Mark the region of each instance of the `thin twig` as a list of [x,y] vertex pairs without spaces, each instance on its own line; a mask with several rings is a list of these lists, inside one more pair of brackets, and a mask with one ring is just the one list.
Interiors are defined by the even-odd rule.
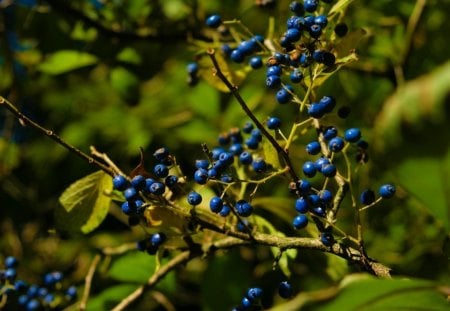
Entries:
[[93,260],[90,266],[87,274],[85,278],[85,286],[82,299],[79,306],[79,310],[86,310],[87,301],[88,301],[93,278],[94,275],[97,267],[100,261],[101,257],[100,255],[96,255]]
[[210,57],[213,63],[214,67],[214,74],[223,82],[233,95],[236,99],[246,114],[253,122],[265,137],[266,137],[277,152],[283,159],[285,163],[289,168],[289,173],[294,181],[296,181],[299,179],[294,169],[289,156],[285,149],[281,147],[279,143],[275,139],[265,128],[252,112],[244,100],[241,96],[238,90],[237,86],[233,85],[222,72],[220,67],[215,56],[215,49],[208,49],[207,53]]
[[0,105],[4,104],[6,108],[15,115],[19,121],[23,126],[29,125],[36,129],[56,142],[60,145],[77,155],[89,163],[98,166],[102,170],[112,176],[114,176],[114,170],[99,161],[88,155],[74,146],[69,144],[65,141],[53,131],[43,127],[26,116],[20,111],[10,102],[4,98],[5,97],[0,96]]
[[112,309],[114,311],[118,311],[123,310],[140,297],[144,292],[152,287],[157,283],[171,271],[180,265],[188,262],[191,258],[191,251],[184,251],[175,257],[157,271],[148,279],[147,283],[139,287],[133,292]]

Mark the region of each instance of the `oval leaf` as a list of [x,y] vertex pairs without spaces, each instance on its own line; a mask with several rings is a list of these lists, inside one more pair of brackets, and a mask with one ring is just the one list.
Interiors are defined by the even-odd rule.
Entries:
[[107,215],[111,201],[111,197],[105,194],[112,191],[112,177],[102,171],[98,171],[75,182],[67,188],[59,198],[61,205],[56,210],[56,217],[57,225],[61,230],[74,233],[79,232],[87,234],[98,227]]
[[64,73],[87,66],[95,64],[98,60],[96,56],[83,52],[72,50],[62,50],[52,54],[46,58],[46,60],[39,65],[38,69],[43,72],[52,75],[56,75]]

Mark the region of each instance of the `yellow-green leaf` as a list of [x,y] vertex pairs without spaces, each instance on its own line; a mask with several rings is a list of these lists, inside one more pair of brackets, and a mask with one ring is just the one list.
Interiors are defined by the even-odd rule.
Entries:
[[56,75],[68,72],[73,70],[92,65],[97,63],[98,60],[96,56],[88,53],[71,50],[61,50],[54,53],[49,56],[39,65],[38,69],[43,72],[52,75]]
[[88,233],[98,227],[107,215],[111,201],[111,197],[106,194],[112,191],[112,180],[110,176],[102,171],[97,171],[75,182],[68,187],[59,198],[60,205],[56,210],[56,217],[57,225],[61,230],[73,233]]

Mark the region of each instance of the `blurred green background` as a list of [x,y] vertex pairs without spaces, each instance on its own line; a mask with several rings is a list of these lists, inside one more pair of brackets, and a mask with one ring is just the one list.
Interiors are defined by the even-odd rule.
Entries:
[[[266,34],[270,15],[276,17],[275,31],[282,33],[290,1],[274,1],[274,6],[262,7],[254,1],[159,0],[64,1],[50,0],[28,5],[26,0],[10,6],[7,1],[0,2],[0,92],[31,118],[60,134],[62,138],[87,153],[91,144],[106,154],[127,173],[138,163],[140,146],[149,154],[162,145],[168,146],[186,173],[192,172],[195,157],[202,157],[201,142],[215,145],[217,134],[235,126],[242,126],[248,119],[229,94],[221,93],[203,80],[195,88],[187,85],[185,67],[199,50],[192,43],[211,38],[210,30],[204,29],[203,22],[208,14],[219,12],[224,19],[240,19],[255,33]],[[318,93],[336,96],[338,106],[348,105],[352,109],[348,120],[334,120],[340,127],[360,126],[369,144],[370,161],[359,169],[354,193],[368,187],[375,189],[384,182],[394,182],[398,188],[396,198],[367,211],[363,216],[364,232],[369,255],[392,268],[396,274],[429,279],[449,284],[450,230],[450,71],[448,36],[450,1],[393,1],[352,1],[344,18],[349,27],[350,49],[355,48],[359,59],[328,80]],[[90,235],[70,237],[54,231],[53,211],[63,190],[76,180],[94,171],[93,167],[32,129],[20,125],[11,114],[0,106],[0,256],[15,255],[23,262],[19,274],[31,280],[37,280],[44,270],[57,269],[65,271],[75,283],[81,284],[94,249],[134,241],[139,234],[110,216]],[[234,284],[220,290],[230,296],[219,302],[224,305],[239,298],[246,286],[258,281],[274,291],[272,281],[282,276],[271,270],[270,254],[261,249],[256,255],[245,249],[212,259],[210,266],[196,260],[160,289],[186,306],[210,308],[218,301],[211,284],[224,284],[232,278]],[[345,262],[325,255],[304,252],[292,272],[301,278],[297,286],[305,290],[321,288],[339,281],[350,269]],[[290,112],[276,104],[272,93],[264,88],[264,71],[251,73],[240,87],[243,96],[261,120],[273,113],[289,121]],[[353,220],[349,202],[348,209],[343,208],[341,226],[351,232]],[[285,196],[284,190],[267,187],[262,196]],[[235,268],[237,262],[240,270],[234,276],[222,271]],[[293,157],[299,169],[303,155]],[[111,284],[99,282],[99,290]]]

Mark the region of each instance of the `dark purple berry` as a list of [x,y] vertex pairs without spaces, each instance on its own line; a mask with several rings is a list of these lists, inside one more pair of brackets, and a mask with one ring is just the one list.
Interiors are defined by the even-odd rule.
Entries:
[[344,23],[339,23],[335,26],[334,31],[338,37],[343,37],[347,34],[348,30],[348,26]]
[[373,190],[369,189],[365,189],[361,194],[359,200],[360,198],[360,202],[365,205],[369,205],[373,203],[375,200],[375,193]]
[[292,285],[287,281],[281,281],[278,288],[278,293],[280,296],[281,297],[286,299],[291,297],[293,296],[293,292]]

